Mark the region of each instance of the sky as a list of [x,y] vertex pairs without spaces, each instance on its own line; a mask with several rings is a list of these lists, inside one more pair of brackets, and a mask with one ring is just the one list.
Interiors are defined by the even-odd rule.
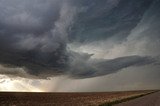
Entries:
[[0,91],[16,91],[39,92],[89,92],[112,91],[160,89],[160,43],[160,0],[0,0]]

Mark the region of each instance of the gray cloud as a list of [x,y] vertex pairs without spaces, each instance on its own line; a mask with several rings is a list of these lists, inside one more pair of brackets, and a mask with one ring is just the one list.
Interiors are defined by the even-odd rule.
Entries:
[[[16,0],[12,1],[8,0],[1,0],[0,3],[0,64],[3,65],[0,74],[6,74],[24,77],[28,76],[35,76],[42,78],[59,75],[68,75],[74,78],[86,78],[100,76],[114,73],[122,69],[133,66],[135,67],[155,63],[160,60],[158,60],[153,57],[159,55],[159,50],[155,56],[152,52],[148,56],[143,52],[141,56],[141,50],[146,48],[145,52],[149,52],[154,45],[159,45],[159,43],[155,43],[148,48],[143,46],[138,49],[140,50],[134,49],[140,41],[151,42],[158,38],[158,29],[159,23],[152,24],[159,21],[159,3],[153,4],[151,3],[155,0],[144,0],[140,1],[136,0],[104,0],[100,1],[94,0],[82,0],[78,1],[70,0],[67,1],[63,0],[30,0],[26,1],[22,0]],[[123,55],[114,56],[111,60],[105,58],[94,59],[94,53],[96,56],[96,52],[91,53],[89,52],[84,53],[83,51],[75,51],[71,48],[68,48],[68,44],[77,43],[81,46],[94,43],[96,41],[101,41],[102,39],[106,42],[111,39],[113,45],[109,47],[109,53],[113,54],[122,49],[116,49],[120,46],[125,48]],[[146,37],[136,37],[138,29],[145,28],[145,25],[150,27],[138,35],[148,36]],[[130,53],[129,48],[133,48],[133,52]],[[88,51],[92,51],[89,45]],[[104,49],[105,45],[99,48]],[[152,16],[155,18],[146,18]],[[153,34],[153,38],[151,38],[151,34]],[[149,22],[145,20],[151,20]]]
[[[45,1],[20,1],[18,0],[13,2],[7,1],[1,1],[1,10],[4,17],[2,17],[0,19],[1,23],[2,21],[1,36],[1,47],[0,45],[1,52],[1,56],[0,56],[2,65],[3,64],[7,64],[12,66],[23,67],[23,66],[27,68],[30,74],[38,74],[43,70],[54,70],[53,73],[57,73],[56,69],[57,70],[59,70],[64,67],[67,56],[65,54],[65,48],[67,40],[67,32],[69,28],[72,23],[74,16],[76,13],[76,9],[75,7],[71,7],[69,3],[65,2],[60,3],[60,2],[55,0],[53,1],[49,0],[44,2]],[[9,18],[10,21],[4,21],[5,17]],[[20,6],[17,7],[17,2]],[[2,31],[5,30],[7,31]]]
[[112,37],[116,37],[116,40],[118,40],[118,42],[121,42],[125,40],[125,39],[130,33],[133,28],[135,28],[142,18],[144,14],[150,6],[154,0],[141,0],[143,1],[133,0],[130,1],[126,0],[113,0],[111,3],[111,0],[103,0],[96,2],[96,0],[92,0],[92,1],[89,6],[87,3],[91,2],[89,1],[87,2],[84,0],[85,2],[83,5],[88,7],[86,11],[80,14],[77,18],[77,20],[74,26],[73,27],[73,31],[69,32],[71,33],[69,37],[70,37],[71,41],[84,42],[86,43],[95,41],[100,40],[104,40]]
[[[72,64],[72,61],[71,64],[71,71],[69,71],[72,77],[79,78],[87,78],[92,77],[101,76],[117,72],[122,69],[129,67],[137,66],[141,66],[149,64],[154,64],[158,61],[154,58],[148,57],[132,56],[121,57],[113,59],[108,60],[106,59],[89,59],[89,58],[91,55],[84,54],[86,55],[80,56],[76,56]],[[77,58],[78,57],[80,58]],[[77,67],[74,67],[75,66]]]

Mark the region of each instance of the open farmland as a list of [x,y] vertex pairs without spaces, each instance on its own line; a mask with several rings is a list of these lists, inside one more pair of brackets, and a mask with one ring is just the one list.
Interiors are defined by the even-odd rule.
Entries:
[[123,92],[97,92],[91,93],[93,92],[87,93],[38,93],[20,92],[1,92],[0,95],[0,102],[1,106],[28,106],[26,105],[35,106],[72,106],[97,106],[101,104],[103,104],[107,102],[111,102],[117,100],[121,100],[121,99],[135,96],[149,93],[154,91],[127,91]]

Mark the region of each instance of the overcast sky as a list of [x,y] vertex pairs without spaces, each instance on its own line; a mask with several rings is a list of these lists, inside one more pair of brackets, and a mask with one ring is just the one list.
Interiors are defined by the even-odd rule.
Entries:
[[80,91],[101,91],[124,90],[153,89],[159,89],[160,75],[160,19],[160,0],[44,0],[0,0],[0,91],[45,91],[58,92],[68,91],[73,92]]

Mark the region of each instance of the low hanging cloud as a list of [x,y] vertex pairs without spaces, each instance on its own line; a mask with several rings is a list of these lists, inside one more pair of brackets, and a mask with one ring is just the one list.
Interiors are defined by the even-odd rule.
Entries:
[[[60,68],[54,69],[52,69],[52,67],[35,66],[37,65],[33,63],[30,63],[30,65],[33,65],[32,68],[28,67],[24,68],[7,68],[3,66],[1,66],[0,71],[1,69],[0,73],[3,74],[14,76],[16,76],[28,78],[44,78],[51,77],[59,75],[67,75],[73,78],[79,78],[77,79],[95,77],[99,76],[103,76],[108,74],[115,73],[121,70],[122,69],[129,67],[140,66],[151,64],[155,65],[159,64],[158,60],[154,58],[149,57],[131,56],[122,57],[108,60],[106,59],[90,59],[90,56],[92,55],[85,54],[81,54],[73,53],[70,60],[71,61],[67,68],[64,68],[60,70]],[[33,73],[32,71],[36,72],[37,73]],[[36,69],[33,68],[38,68]],[[39,69],[38,71],[36,70]],[[31,69],[28,69],[29,68]]]
[[113,73],[120,71],[120,70],[128,67],[141,66],[151,64],[155,64],[157,61],[158,63],[157,59],[150,57],[133,56],[120,57],[118,58],[112,59],[106,60],[108,59],[89,59],[90,55],[86,55],[86,54],[83,56],[77,56],[77,54],[75,58],[71,63],[71,70],[69,74],[73,77],[76,78],[88,78],[92,77],[101,76]]
[[[102,40],[107,42],[108,40],[112,39],[114,46],[110,46],[108,50],[110,54],[115,54],[119,52],[119,44],[121,48],[121,45],[125,46],[125,48],[129,48],[128,44],[132,45],[132,41],[135,46],[135,43],[140,42],[139,37],[134,37],[137,28],[144,25],[140,23],[145,23],[150,12],[156,9],[158,11],[159,10],[158,6],[154,8],[154,1],[158,5],[159,1],[153,0],[144,0],[140,1],[136,0],[101,0],[103,1],[91,0],[88,1],[84,0],[79,1],[69,0],[30,0],[26,1],[22,0],[16,0],[12,1],[8,0],[1,0],[0,3],[0,61],[1,67],[0,74],[12,75],[16,76],[32,78],[36,77],[39,78],[45,78],[60,75],[67,75],[73,78],[87,78],[105,75],[117,72],[122,69],[129,67],[136,67],[151,64],[157,64],[159,60],[155,56],[160,55],[160,54],[154,55],[151,54],[146,56],[145,53],[142,55],[134,49],[132,53],[127,49],[123,52],[121,52],[125,55],[118,54],[118,56],[113,55],[113,59],[99,58],[93,58],[97,52],[88,52],[93,50],[91,47],[87,48],[88,53],[81,50],[77,51],[73,48],[67,45],[79,44],[79,47],[85,45],[91,44],[97,41],[101,41]],[[152,32],[156,32],[158,30],[152,27],[158,27],[160,24],[158,23],[156,25],[148,23],[149,29],[150,32],[144,31],[138,35],[145,35],[150,38]],[[155,15],[153,19],[156,18],[158,22],[158,14],[155,10]],[[149,50],[147,47],[142,46],[139,50],[140,52],[142,49]],[[154,33],[155,40],[159,36]],[[104,51],[104,46],[99,48]],[[153,41],[154,39],[150,40],[149,42]],[[152,23],[155,21],[150,21]],[[148,42],[147,40],[144,41]],[[153,46],[149,47],[152,48]],[[137,53],[136,55],[135,50]],[[160,44],[156,43],[158,45]]]

